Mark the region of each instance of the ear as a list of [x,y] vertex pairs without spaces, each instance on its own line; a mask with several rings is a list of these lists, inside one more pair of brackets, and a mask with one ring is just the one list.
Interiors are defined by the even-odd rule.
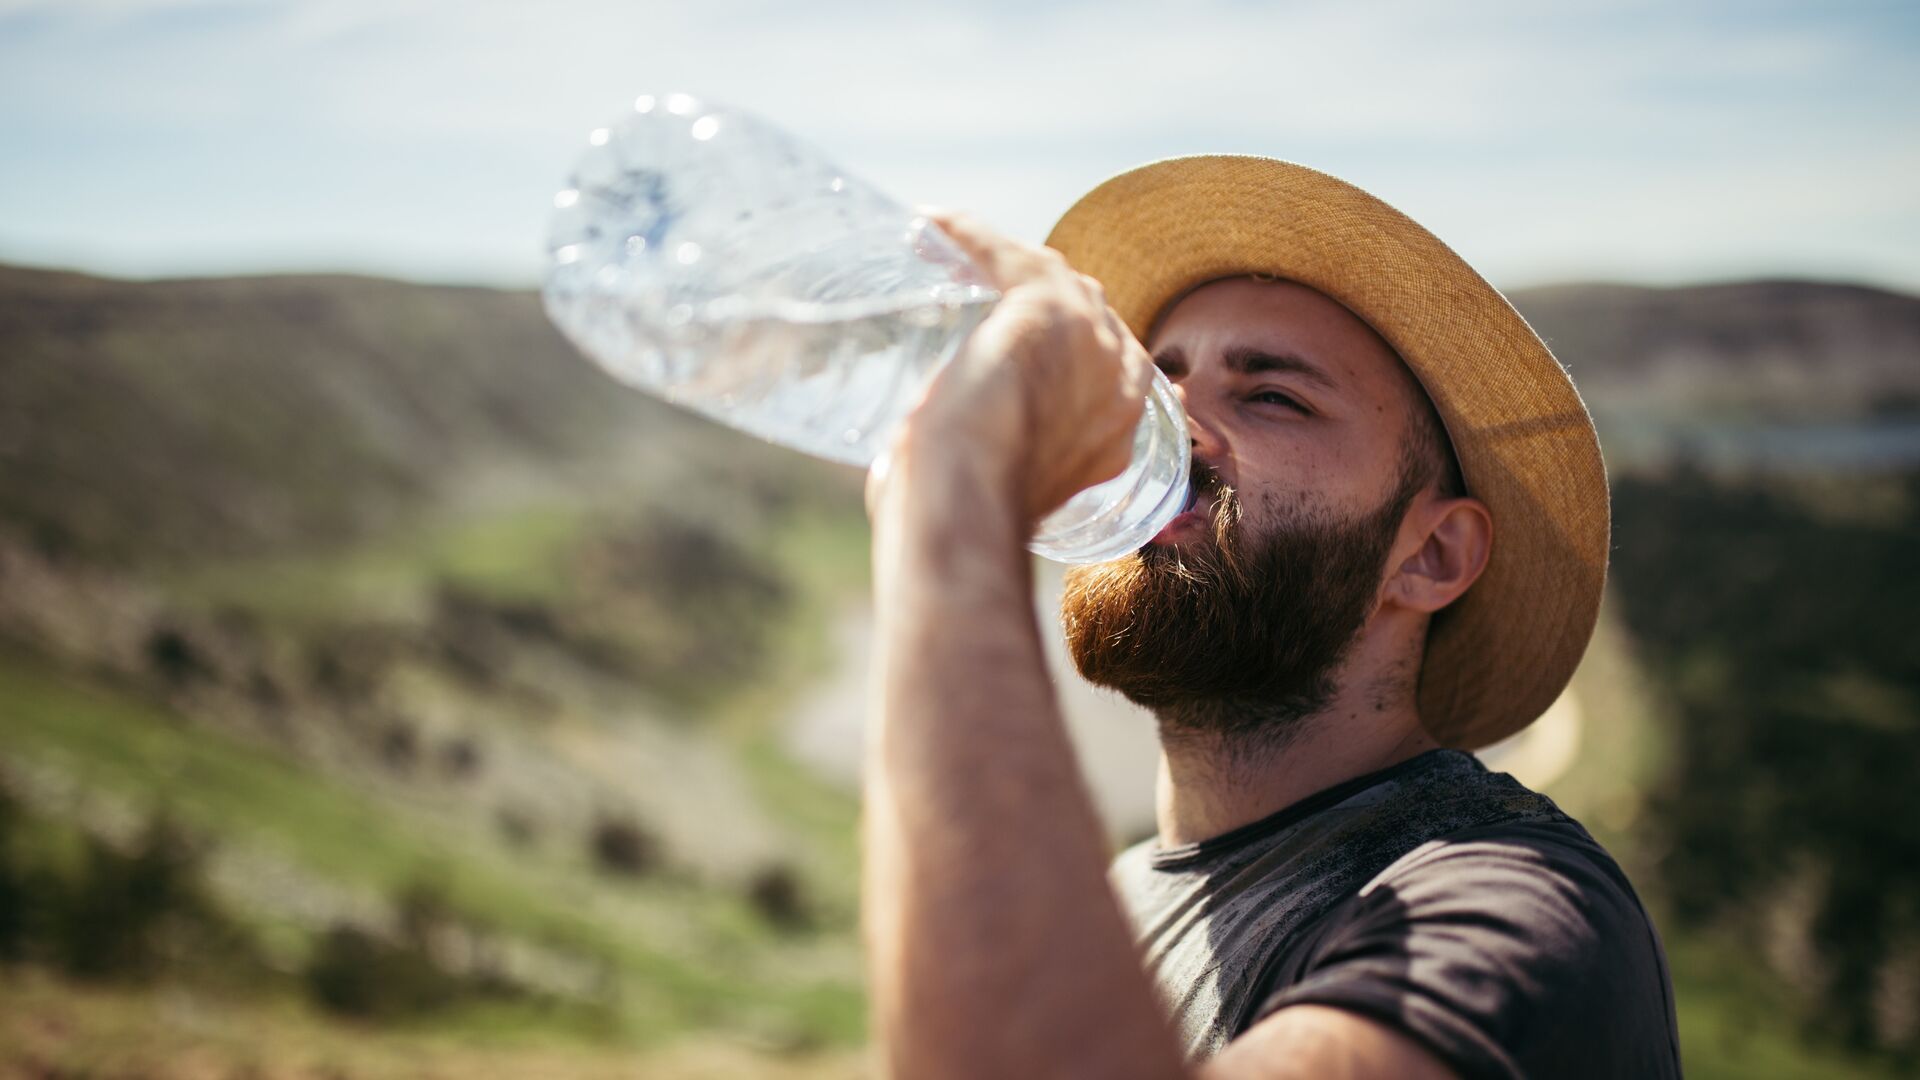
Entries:
[[1383,602],[1430,615],[1446,607],[1466,591],[1484,571],[1490,553],[1492,538],[1492,517],[1483,503],[1470,497],[1439,498],[1427,493],[1416,499],[1403,522],[1397,553],[1412,547],[1411,553],[1404,556],[1384,585]]

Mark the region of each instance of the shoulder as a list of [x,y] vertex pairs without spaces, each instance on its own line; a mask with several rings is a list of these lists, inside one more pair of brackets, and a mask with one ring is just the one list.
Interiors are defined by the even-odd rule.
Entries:
[[1262,1016],[1294,1003],[1315,1003],[1350,1008],[1399,1027],[1433,1047],[1465,1076],[1678,1075],[1670,982],[1653,923],[1617,863],[1576,822],[1565,820],[1480,826],[1425,843],[1395,861],[1321,921],[1290,985],[1273,987],[1259,1011]]
[[1544,947],[1575,951],[1603,946],[1613,950],[1626,943],[1622,935],[1638,932],[1657,951],[1651,920],[1619,864],[1577,822],[1567,821],[1498,824],[1468,830],[1419,845],[1374,877],[1357,896],[1359,910],[1425,920],[1468,918],[1525,932]]

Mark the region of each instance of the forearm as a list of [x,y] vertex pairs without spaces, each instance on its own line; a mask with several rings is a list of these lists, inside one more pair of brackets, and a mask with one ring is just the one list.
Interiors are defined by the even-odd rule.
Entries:
[[1178,1076],[1180,1063],[1105,877],[1106,843],[1077,767],[1043,662],[1021,522],[986,474],[902,460],[875,511],[875,567],[880,636],[878,719],[870,748],[866,810],[866,905],[876,1034],[892,1074],[917,1080],[954,1076]]

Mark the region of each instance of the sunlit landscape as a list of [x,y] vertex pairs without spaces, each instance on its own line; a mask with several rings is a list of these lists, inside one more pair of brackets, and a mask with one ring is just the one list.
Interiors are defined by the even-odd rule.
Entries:
[[[1549,793],[1620,857],[1668,947],[1687,1074],[1697,1078],[1895,1078],[1920,1064],[1920,643],[1914,537],[1920,534],[1920,151],[1905,111],[1920,90],[1920,26],[1898,5],[1572,5],[1554,15],[1488,2],[1444,18],[1420,5],[1259,11],[1205,3],[1180,20],[1145,5],[951,13],[629,5],[244,4],[0,2],[0,588],[0,1078],[859,1077],[870,1073],[859,920],[858,779],[872,628],[861,474],[750,439],[617,384],[568,346],[540,308],[541,233],[569,152],[635,90],[697,85],[789,123],[898,196],[960,205],[1035,241],[1071,199],[1117,169],[1169,154],[1222,150],[1281,155],[1349,176],[1433,227],[1504,290],[1573,376],[1598,425],[1614,499],[1612,565],[1598,634],[1569,692],[1543,722],[1483,758]],[[1153,831],[1151,719],[1068,671],[1049,610],[1059,577],[1043,566],[1037,600],[1067,717],[1115,846]]]

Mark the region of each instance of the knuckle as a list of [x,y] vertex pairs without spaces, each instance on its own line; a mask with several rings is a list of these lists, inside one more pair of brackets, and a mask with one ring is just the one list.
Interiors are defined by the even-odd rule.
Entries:
[[1038,290],[1033,294],[1032,307],[1038,317],[1049,323],[1062,328],[1070,328],[1076,318],[1077,314],[1071,305],[1058,293],[1051,290]]

